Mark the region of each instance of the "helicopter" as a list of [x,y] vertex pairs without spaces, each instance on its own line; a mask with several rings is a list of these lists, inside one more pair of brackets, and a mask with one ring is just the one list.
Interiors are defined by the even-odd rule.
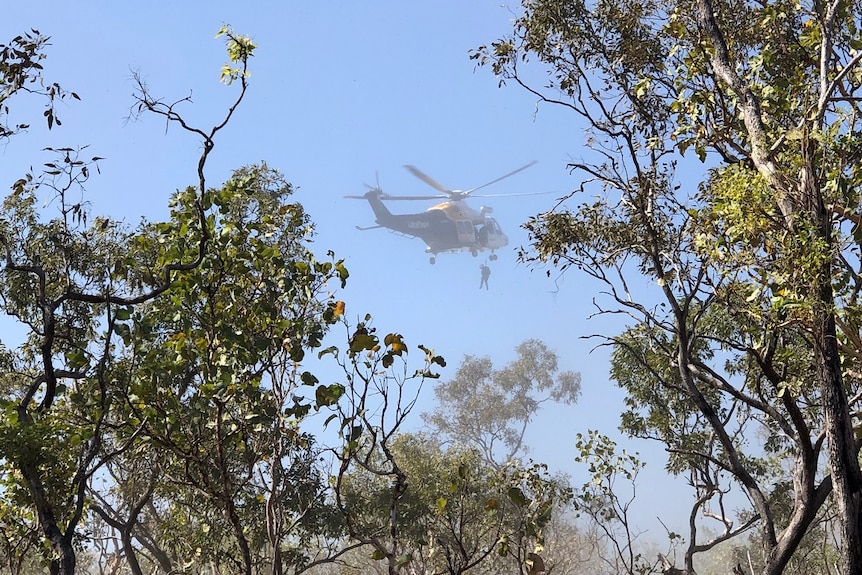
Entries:
[[[344,198],[367,200],[375,216],[376,225],[367,227],[355,226],[362,231],[384,228],[412,237],[417,237],[426,243],[426,253],[430,253],[430,263],[434,265],[438,253],[470,252],[474,256],[488,249],[492,261],[498,259],[495,251],[508,245],[509,239],[495,219],[489,216],[493,209],[483,205],[478,211],[468,206],[465,201],[469,197],[498,197],[532,195],[536,194],[514,194],[472,195],[477,191],[523,171],[537,162],[534,161],[482,185],[466,190],[448,189],[414,166],[408,165],[403,166],[416,177],[438,191],[439,195],[409,196],[395,196],[384,193],[379,184],[361,196],[349,195]],[[447,200],[428,208],[425,212],[410,214],[392,214],[386,206],[383,200],[433,200],[438,199]]]

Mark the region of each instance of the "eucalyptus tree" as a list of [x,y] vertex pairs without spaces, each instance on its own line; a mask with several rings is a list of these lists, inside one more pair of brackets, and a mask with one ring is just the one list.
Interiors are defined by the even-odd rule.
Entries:
[[517,358],[501,368],[495,368],[489,357],[465,356],[453,377],[436,385],[434,391],[437,401],[432,412],[423,415],[427,424],[450,442],[478,449],[488,463],[498,467],[525,455],[527,450],[524,440],[527,429],[543,405],[549,402],[571,404],[577,401],[580,391],[580,374],[569,371],[559,371],[557,354],[544,343],[533,338],[522,342],[516,348]]
[[[136,233],[109,219],[92,217],[81,193],[100,157],[87,155],[84,148],[48,149],[53,158],[41,173],[22,173],[3,203],[0,231],[4,265],[0,281],[3,312],[25,330],[24,343],[12,352],[5,365],[0,432],[0,459],[4,476],[3,505],[20,509],[18,525],[24,530],[38,529],[51,573],[74,574],[81,525],[86,515],[86,486],[106,462],[131,446],[131,441],[105,448],[117,391],[129,383],[116,361],[129,340],[129,317],[139,306],[163,296],[176,278],[202,264],[211,241],[205,167],[219,131],[224,128],[247,91],[247,64],[256,47],[250,39],[223,28],[230,61],[222,70],[222,79],[237,86],[237,97],[219,122],[207,130],[188,125],[174,108],[142,92],[138,96],[138,110],[159,115],[178,124],[202,142],[202,151],[194,170],[198,184],[187,191],[193,208],[184,213],[180,236],[172,225],[156,231],[168,247],[155,259],[143,263],[135,259],[142,254],[133,247]],[[45,113],[49,128],[58,124],[52,104],[66,93],[41,78],[46,40],[35,33],[17,38],[2,49],[2,104],[5,117],[11,97],[29,93],[48,98]],[[28,126],[24,122],[3,129],[6,138]],[[44,201],[56,211],[54,215],[41,214],[36,208]],[[150,276],[144,281],[141,270],[146,267]]]
[[[514,565],[526,570],[527,558],[538,550],[542,553],[537,556],[551,568],[558,568],[569,558],[562,558],[562,550],[565,546],[560,539],[547,538],[554,528],[564,530],[571,526],[564,526],[565,509],[570,500],[567,481],[561,477],[540,479],[540,467],[527,458],[529,450],[525,438],[529,425],[540,415],[542,407],[551,404],[569,405],[576,402],[580,393],[580,373],[560,370],[558,355],[541,340],[529,339],[522,342],[515,348],[516,358],[501,367],[495,367],[489,357],[465,356],[454,375],[446,381],[439,381],[434,388],[436,402],[433,411],[422,414],[433,435],[441,439],[447,450],[474,450],[501,478],[512,472],[524,480],[529,477],[544,495],[539,497],[548,504],[547,515],[538,524],[534,518],[524,523],[520,529],[507,524],[512,534],[505,537],[512,543],[500,546],[504,554],[514,557]],[[552,483],[558,492],[549,493]],[[495,565],[494,561],[487,561],[486,565]]]
[[[568,201],[528,221],[533,246],[522,258],[579,270],[598,281],[609,298],[599,301],[600,312],[629,314],[630,325],[621,335],[601,334],[613,348],[612,376],[629,394],[621,425],[628,433],[664,442],[670,455],[670,471],[688,476],[696,495],[684,558],[686,570],[693,571],[693,555],[756,526],[766,550],[761,572],[781,574],[807,532],[820,520],[827,500],[834,507],[840,545],[840,572],[862,574],[860,527],[862,486],[857,443],[860,347],[858,297],[860,289],[859,206],[859,121],[862,80],[858,3],[694,0],[648,2],[524,0],[511,36],[479,48],[472,56],[502,80],[522,86],[543,102],[561,105],[586,124],[588,149],[570,167],[579,180]],[[723,498],[730,488],[741,490],[751,508],[741,517],[732,517]],[[699,540],[696,517],[717,519],[719,536]],[[546,78],[533,84],[527,71],[531,59],[545,65]],[[649,279],[654,289],[635,289],[637,276]],[[754,444],[755,433],[766,437],[762,446]]]
[[[166,564],[223,566],[231,572],[254,573],[266,565],[279,575],[288,566],[300,569],[317,536],[334,527],[325,523],[326,473],[317,465],[318,446],[300,424],[313,406],[301,389],[313,376],[300,370],[306,351],[316,348],[336,318],[333,291],[345,283],[348,274],[341,261],[318,261],[308,246],[314,228],[300,204],[288,202],[293,189],[279,173],[263,164],[239,169],[221,188],[209,190],[204,197],[212,202],[209,248],[200,265],[172,281],[169,296],[142,305],[131,317],[127,351],[120,364],[132,383],[117,394],[114,444],[126,444],[136,435],[135,446],[109,463],[115,483],[111,493],[92,495],[100,504],[93,509],[123,534],[124,553],[131,562],[139,549]],[[187,214],[194,211],[195,194],[185,190],[174,195],[171,222],[149,225],[134,239],[137,251],[162,257],[167,249],[161,235],[169,229],[180,236]]]

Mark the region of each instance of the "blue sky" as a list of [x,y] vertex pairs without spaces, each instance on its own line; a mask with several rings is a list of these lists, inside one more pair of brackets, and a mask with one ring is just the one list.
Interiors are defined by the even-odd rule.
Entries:
[[[168,196],[176,189],[194,183],[199,141],[153,117],[127,121],[133,93],[132,70],[144,76],[153,94],[175,101],[191,94],[192,103],[180,109],[191,122],[206,128],[219,120],[235,92],[217,82],[225,50],[213,37],[224,22],[257,41],[248,97],[218,141],[207,170],[210,185],[220,184],[234,168],[263,160],[284,173],[318,226],[315,250],[322,256],[329,248],[345,259],[352,276],[342,295],[350,318],[372,313],[379,331],[400,331],[410,344],[427,344],[448,359],[451,374],[464,354],[487,355],[501,365],[512,358],[515,345],[527,338],[540,338],[560,354],[562,368],[582,372],[583,392],[579,405],[542,413],[529,434],[535,458],[580,478],[573,463],[575,434],[597,428],[615,436],[621,404],[621,393],[608,380],[607,352],[581,336],[619,331],[606,320],[588,320],[597,286],[574,273],[561,277],[517,264],[514,249],[528,240],[519,226],[531,215],[552,207],[555,198],[578,186],[565,164],[585,154],[583,127],[574,115],[536,104],[535,99],[513,85],[501,89],[488,69],[476,69],[467,51],[509,33],[514,10],[496,0],[376,1],[326,1],[302,2],[19,2],[7,7],[0,28],[4,41],[32,27],[52,37],[45,76],[80,94],[82,101],[59,107],[63,127],[48,132],[34,120],[30,132],[0,149],[0,186],[8,186],[32,165],[48,161],[41,148],[89,144],[92,153],[106,158],[87,189],[95,211],[134,222],[165,217]],[[382,188],[392,194],[428,194],[431,190],[401,167],[412,163],[448,187],[465,189],[482,184],[535,159],[538,164],[486,190],[490,193],[548,192],[552,195],[485,200],[512,242],[493,265],[489,291],[478,291],[480,256],[442,254],[431,267],[422,243],[381,230],[358,232],[354,226],[374,224],[367,204],[342,198],[347,194],[362,194],[377,177]],[[667,502],[660,450],[639,444],[632,449],[649,450],[652,466],[640,489],[650,520]],[[417,211],[432,204],[412,203],[392,204],[393,212]]]

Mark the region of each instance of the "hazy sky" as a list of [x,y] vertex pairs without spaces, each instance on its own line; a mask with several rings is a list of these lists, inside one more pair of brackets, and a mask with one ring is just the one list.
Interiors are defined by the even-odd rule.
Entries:
[[[513,243],[491,266],[490,291],[479,291],[481,256],[441,254],[431,267],[420,240],[403,238],[384,230],[357,231],[355,225],[371,226],[375,219],[365,202],[343,199],[344,194],[363,194],[376,177],[386,193],[427,195],[431,190],[401,167],[412,163],[446,186],[464,189],[477,186],[536,159],[537,165],[486,190],[490,193],[553,192],[561,196],[579,183],[566,169],[567,160],[585,155],[583,127],[574,115],[536,104],[536,100],[515,86],[500,88],[488,69],[476,69],[467,52],[510,32],[513,9],[496,0],[318,1],[297,2],[17,2],[6,7],[0,27],[3,42],[31,27],[53,37],[44,75],[81,95],[82,101],[59,106],[63,126],[49,133],[34,120],[31,132],[0,149],[0,184],[5,188],[32,166],[49,160],[40,148],[89,144],[92,154],[106,157],[87,189],[95,211],[135,222],[165,217],[168,196],[176,189],[194,183],[199,141],[152,116],[129,123],[133,70],[145,77],[153,94],[171,102],[192,95],[180,111],[193,123],[207,128],[220,119],[235,91],[218,83],[224,48],[214,35],[224,22],[257,41],[248,96],[228,129],[219,135],[208,168],[209,184],[219,185],[235,167],[263,160],[284,173],[318,226],[315,249],[321,257],[330,249],[345,259],[352,275],[343,294],[349,318],[371,313],[380,332],[399,331],[411,345],[423,343],[448,358],[451,375],[464,354],[489,355],[499,366],[513,357],[515,345],[527,338],[540,338],[560,354],[562,368],[582,372],[584,393],[578,406],[544,412],[529,433],[535,459],[582,478],[574,462],[574,434],[597,428],[616,435],[621,394],[608,380],[607,352],[581,336],[619,330],[605,319],[588,320],[597,286],[574,273],[561,277],[518,264],[513,249],[527,241],[519,224],[554,204],[555,195],[485,200]],[[670,499],[660,460],[655,460],[640,490],[651,519]],[[420,211],[432,203],[392,204],[392,212]]]

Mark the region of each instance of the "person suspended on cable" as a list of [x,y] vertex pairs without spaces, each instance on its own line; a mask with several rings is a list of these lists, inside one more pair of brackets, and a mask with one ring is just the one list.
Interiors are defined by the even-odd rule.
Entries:
[[480,267],[481,273],[481,277],[480,288],[481,290],[483,286],[488,291],[488,281],[491,272],[490,267],[483,263]]

